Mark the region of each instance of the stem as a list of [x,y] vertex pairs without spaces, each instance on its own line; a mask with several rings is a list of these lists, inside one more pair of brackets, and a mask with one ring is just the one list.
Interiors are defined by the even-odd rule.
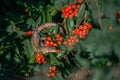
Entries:
[[68,34],[68,30],[66,24],[66,18],[64,18],[63,23],[63,24],[66,34]]
[[41,39],[39,35],[39,32],[45,28],[52,26],[56,26],[58,24],[54,23],[46,23],[33,30],[32,34],[31,41],[32,46],[35,53],[42,53],[51,52],[55,52],[56,50],[56,48],[54,47],[50,47],[44,46],[43,48],[40,44],[39,46],[39,42]]
[[98,11],[98,19],[100,26],[101,31],[102,29],[102,23],[100,17],[101,13],[100,15],[100,11],[99,6],[97,0],[94,0],[96,4]]
[[45,23],[45,24],[38,27],[37,30],[39,31],[43,30],[43,29],[48,27],[51,26],[56,26],[58,24],[54,23]]

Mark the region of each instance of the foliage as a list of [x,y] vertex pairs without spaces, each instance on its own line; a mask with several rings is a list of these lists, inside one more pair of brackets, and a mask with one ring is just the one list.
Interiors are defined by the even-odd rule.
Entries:
[[[120,59],[120,39],[119,35],[120,31],[120,15],[119,11],[120,5],[120,1],[118,0],[62,0],[24,0],[26,1],[18,0],[3,0],[0,4],[1,15],[0,18],[0,74],[0,80],[8,80],[6,79],[14,80],[19,79],[23,80],[35,75],[42,70],[44,74],[38,75],[46,77],[42,79],[49,80],[82,80],[116,80],[120,79],[117,70],[120,70],[120,63],[119,65]],[[59,42],[59,44],[56,48],[60,50],[59,52],[50,52],[43,54],[46,59],[46,64],[40,64],[36,63],[36,54],[33,49],[31,42],[32,31],[42,25],[46,23],[53,23],[53,22],[57,24],[57,26],[48,27],[39,32],[40,39],[42,37],[48,37],[48,36],[52,37],[53,42]],[[68,15],[71,17],[64,17],[69,11],[63,14],[63,9],[67,8],[70,5],[79,5],[78,11],[74,16],[70,16],[72,12]],[[80,37],[73,34],[73,30],[78,29],[81,25],[84,29],[85,25],[86,27],[85,23],[93,27],[88,30],[85,29],[87,33],[84,33],[85,37]],[[51,69],[56,75],[49,77],[45,74],[49,73],[49,66],[56,66],[55,71]],[[66,45],[64,42],[71,39],[69,38],[75,36],[77,39],[72,40],[74,41],[76,40],[72,46],[69,45],[69,40]],[[62,40],[56,37],[59,33],[62,38]],[[40,40],[40,44],[45,44],[45,40],[41,41]],[[39,77],[35,80],[41,80]],[[74,8],[70,8],[71,10],[75,10]]]

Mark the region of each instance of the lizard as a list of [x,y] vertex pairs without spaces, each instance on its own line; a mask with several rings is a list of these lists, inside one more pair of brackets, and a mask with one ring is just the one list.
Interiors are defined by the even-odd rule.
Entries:
[[35,53],[40,53],[44,54],[50,52],[56,52],[57,51],[56,47],[48,46],[40,46],[39,43],[40,39],[39,32],[44,29],[51,26],[55,26],[58,24],[54,23],[46,23],[36,28],[32,31],[31,41],[32,47]]

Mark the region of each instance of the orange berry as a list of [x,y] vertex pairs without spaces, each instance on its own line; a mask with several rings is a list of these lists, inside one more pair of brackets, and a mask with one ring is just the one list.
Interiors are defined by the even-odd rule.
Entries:
[[52,39],[51,35],[50,37],[49,35],[46,39],[46,40],[51,41]]
[[51,76],[55,76],[56,74],[57,73],[53,72],[52,71]]
[[58,41],[57,44],[59,45],[63,42],[60,41]]
[[80,76],[76,73],[73,75],[76,77]]
[[43,54],[37,53],[36,56],[36,61],[38,64],[45,63],[46,62],[44,57]]
[[50,43],[50,46],[54,46],[54,42],[52,40]]
[[56,52],[60,52],[62,51],[58,49]]
[[57,43],[54,43],[53,46],[57,47]]
[[75,30],[72,30],[73,35],[75,32]]
[[72,4],[71,7],[74,8],[77,6],[74,4]]
[[68,57],[65,55],[61,58],[64,60]]
[[45,41],[46,46],[50,46],[50,42],[49,41]]
[[119,11],[115,14],[117,14],[117,19],[120,20],[120,11]]
[[29,10],[27,9],[23,10],[26,12],[24,13],[29,13]]
[[67,41],[62,42],[66,45],[67,43]]
[[78,0],[79,3],[82,3],[84,1],[82,0]]
[[60,38],[61,36],[62,35],[58,34],[57,33],[56,38]]
[[48,77],[51,77],[51,74],[47,74]]
[[24,33],[27,35],[28,36],[32,36],[32,31],[28,31]]
[[64,38],[60,37],[59,36],[58,41],[62,41],[63,39]]
[[109,30],[112,31],[113,29],[112,25],[111,27],[110,25]]

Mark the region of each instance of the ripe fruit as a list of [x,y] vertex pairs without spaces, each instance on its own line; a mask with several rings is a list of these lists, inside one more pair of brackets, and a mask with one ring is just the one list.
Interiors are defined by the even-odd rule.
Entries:
[[27,35],[28,36],[32,36],[32,31],[28,31],[24,33]]
[[113,29],[112,25],[111,27],[110,25],[109,30],[112,31]]
[[59,69],[55,66],[50,66],[49,69],[49,73],[46,75],[49,77],[55,76],[57,74],[58,70]]
[[80,7],[80,4],[72,4],[62,9],[62,12],[65,18],[71,18],[75,16],[77,16],[78,11]]
[[73,33],[73,34],[77,35],[81,38],[85,38],[85,37],[88,33],[88,32],[92,27],[92,25],[87,22],[85,22],[84,25],[81,25],[76,29],[72,31]]
[[84,1],[82,0],[78,0],[79,3],[82,3]]
[[44,55],[40,53],[37,53],[36,56],[36,62],[39,64],[46,63],[46,61]]
[[46,39],[46,40],[51,41],[52,41],[52,37],[50,36],[49,35]]
[[78,43],[78,38],[74,35],[75,36],[70,36],[68,40],[64,41],[64,44],[67,45],[69,46],[67,47],[72,47],[77,41]]

